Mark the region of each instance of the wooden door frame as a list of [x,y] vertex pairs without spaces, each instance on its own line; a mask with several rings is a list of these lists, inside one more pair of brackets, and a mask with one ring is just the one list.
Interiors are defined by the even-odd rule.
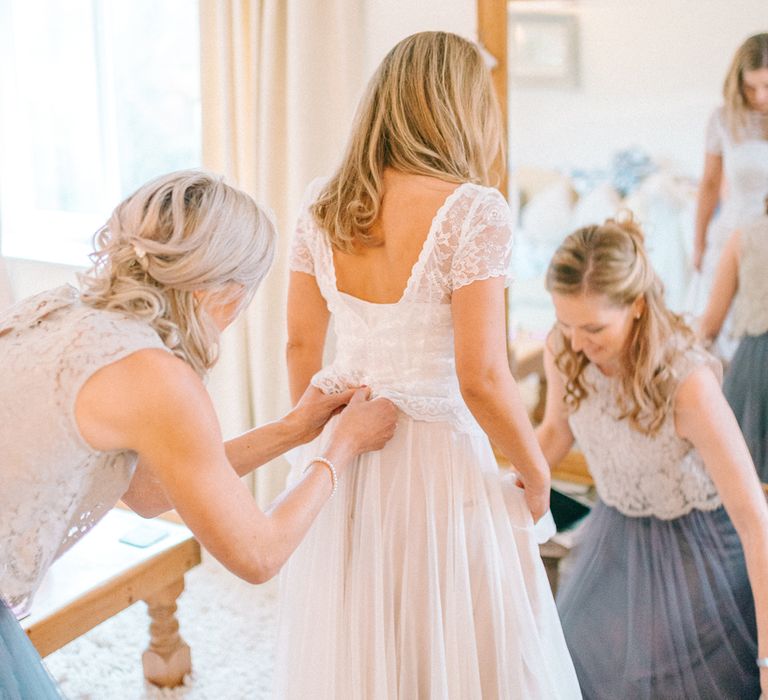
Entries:
[[[504,144],[508,143],[507,69],[507,0],[477,0],[478,37],[481,44],[496,60],[496,66],[491,70],[492,79],[501,110]],[[505,165],[500,175],[499,189],[507,198],[508,190],[507,169]]]

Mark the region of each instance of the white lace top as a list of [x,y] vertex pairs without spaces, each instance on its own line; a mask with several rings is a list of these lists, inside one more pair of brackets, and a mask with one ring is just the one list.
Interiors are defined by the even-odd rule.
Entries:
[[95,371],[138,350],[165,347],[158,335],[147,324],[114,312],[95,310],[80,304],[77,290],[68,285],[28,298],[0,314],[0,506],[0,594],[16,611],[25,608],[51,563],[78,540],[115,504],[127,489],[135,466],[135,452],[100,453],[91,449],[80,435],[74,416],[75,401],[80,388]]
[[[685,515],[694,509],[713,510],[721,505],[721,500],[700,456],[691,443],[678,436],[675,429],[674,411],[670,411],[658,432],[651,437],[632,428],[628,420],[619,418],[616,398],[619,379],[605,375],[591,362],[583,369],[588,395],[569,418],[570,427],[580,448],[584,453],[602,501],[630,517],[653,516],[663,519],[672,519]],[[680,354],[673,366],[678,385],[695,369],[703,365],[709,366],[721,378],[722,370],[720,363],[703,350],[692,348]]]
[[314,376],[312,383],[328,393],[363,384],[370,386],[374,395],[387,397],[403,411],[418,420],[451,422],[459,431],[474,432],[481,430],[462,399],[456,374],[450,301],[454,290],[478,280],[507,276],[511,258],[513,220],[508,204],[497,190],[468,183],[462,184],[449,195],[436,214],[401,298],[396,304],[371,303],[338,291],[331,247],[325,234],[317,225],[308,210],[323,183],[316,180],[310,187],[300,214],[290,256],[290,270],[313,274],[334,320],[336,354],[332,362]]
[[731,332],[735,338],[745,335],[758,336],[768,331],[768,216],[764,215],[752,223],[741,228],[738,279],[738,288],[734,301]]
[[723,174],[728,189],[713,223],[715,228],[708,233],[707,245],[719,250],[733,231],[764,213],[764,199],[768,191],[768,116],[752,111],[747,113],[747,120],[739,138],[734,138],[728,129],[724,106],[713,111],[707,126],[706,139],[706,152],[722,156]]

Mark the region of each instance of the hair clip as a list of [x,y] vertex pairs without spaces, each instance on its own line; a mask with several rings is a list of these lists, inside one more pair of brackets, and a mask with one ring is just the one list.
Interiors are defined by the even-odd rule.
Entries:
[[140,242],[135,241],[131,244],[135,255],[140,265],[145,272],[148,268],[147,253],[146,249],[142,246]]
[[172,328],[168,333],[164,339],[164,343],[169,349],[173,349],[181,345],[181,338],[179,332],[177,328]]

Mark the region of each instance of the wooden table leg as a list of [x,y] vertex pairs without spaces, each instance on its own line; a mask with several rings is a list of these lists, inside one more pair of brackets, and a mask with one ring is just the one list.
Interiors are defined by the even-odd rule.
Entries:
[[150,643],[142,658],[145,678],[156,685],[163,687],[173,687],[181,684],[185,675],[191,671],[191,655],[190,648],[178,633],[179,625],[175,615],[177,609],[176,600],[185,587],[183,577],[145,600],[151,620],[150,629]]

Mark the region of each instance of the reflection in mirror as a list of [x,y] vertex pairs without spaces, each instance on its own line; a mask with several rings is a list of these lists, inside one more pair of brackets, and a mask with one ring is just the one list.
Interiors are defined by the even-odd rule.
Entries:
[[697,190],[705,156],[705,130],[711,113],[722,101],[722,85],[735,50],[749,35],[768,30],[764,0],[676,0],[646,0],[642,3],[612,0],[511,0],[506,4],[510,183],[510,199],[519,203],[520,218],[514,264],[516,280],[510,299],[510,329],[512,336],[542,338],[555,318],[542,279],[550,257],[563,237],[582,225],[601,221],[627,206],[643,224],[652,261],[665,284],[668,304],[674,310],[687,312],[694,280],[692,261]]

